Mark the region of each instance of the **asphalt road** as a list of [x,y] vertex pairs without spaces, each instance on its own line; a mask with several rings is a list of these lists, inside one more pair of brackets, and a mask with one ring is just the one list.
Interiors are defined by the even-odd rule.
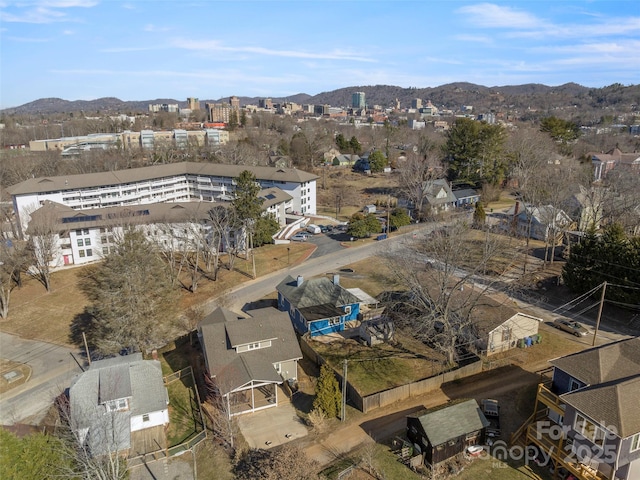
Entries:
[[[318,257],[312,254],[309,259],[304,262],[267,275],[245,283],[226,292],[222,301],[225,307],[236,311],[241,310],[251,302],[264,297],[272,293],[277,285],[288,275],[295,277],[299,275],[310,278],[319,275],[332,272],[339,273],[340,268],[372,256],[403,247],[405,241],[413,238],[414,235],[425,235],[439,226],[434,223],[425,223],[410,232],[404,233],[395,232],[392,236],[385,240],[365,244],[361,239],[353,242],[344,242],[350,246],[341,246],[340,242],[332,240],[334,252]],[[214,299],[208,306],[207,311],[213,311],[219,303]]]
[[82,371],[74,359],[73,355],[80,361],[79,351],[50,343],[23,339],[14,335],[0,332],[0,357],[11,361],[28,364],[32,368],[31,376],[26,383],[10,390],[0,396],[0,424],[11,424],[19,422],[31,417],[39,417],[52,405],[53,399],[68,387],[74,375]]

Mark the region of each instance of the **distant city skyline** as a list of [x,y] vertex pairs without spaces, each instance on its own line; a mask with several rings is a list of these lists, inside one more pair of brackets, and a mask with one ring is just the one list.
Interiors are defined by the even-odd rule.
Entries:
[[640,83],[640,0],[444,1],[365,0],[234,1],[217,0],[188,2],[125,0],[0,0],[0,109],[14,107],[48,96],[74,101],[113,97],[126,101],[171,98],[186,102],[186,98],[215,99],[232,96],[281,98],[301,93],[312,95],[350,86],[383,85],[424,88],[455,82],[470,82],[490,87],[538,83],[554,86],[574,82],[589,87]]

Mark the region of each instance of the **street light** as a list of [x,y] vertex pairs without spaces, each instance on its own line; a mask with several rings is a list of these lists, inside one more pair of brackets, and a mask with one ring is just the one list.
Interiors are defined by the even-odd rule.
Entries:
[[287,247],[287,263],[289,266],[290,262],[290,247]]

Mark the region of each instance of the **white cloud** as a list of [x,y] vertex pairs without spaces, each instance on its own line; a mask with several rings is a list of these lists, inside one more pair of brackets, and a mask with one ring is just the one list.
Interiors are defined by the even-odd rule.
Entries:
[[545,22],[530,13],[512,8],[489,3],[482,3],[459,8],[456,12],[468,15],[470,21],[481,27],[497,27],[520,28],[528,28],[526,29],[538,28],[546,24]]
[[161,27],[151,24],[146,24],[143,30],[146,32],[166,32],[172,30],[172,28],[170,27]]
[[477,43],[490,44],[494,43],[493,39],[489,37],[481,35],[458,34],[453,37],[456,40],[466,42]]
[[94,0],[38,0],[30,1],[26,0],[12,5],[9,3],[3,3],[0,7],[6,9],[9,5],[16,7],[17,13],[0,12],[0,19],[5,22],[43,24],[66,21],[71,21],[64,9],[73,8],[89,8],[98,5],[98,2]]
[[271,56],[291,58],[327,60],[339,60],[365,62],[375,62],[374,59],[345,51],[337,50],[319,53],[294,50],[277,50],[260,47],[253,47],[249,46],[241,47],[234,47],[224,46],[221,42],[214,40],[202,41],[183,39],[177,39],[172,42],[175,47],[187,50],[203,52],[226,52],[255,54],[263,56]]
[[6,40],[10,40],[14,42],[27,43],[45,43],[50,41],[52,39],[46,38],[40,38],[20,37],[8,36]]

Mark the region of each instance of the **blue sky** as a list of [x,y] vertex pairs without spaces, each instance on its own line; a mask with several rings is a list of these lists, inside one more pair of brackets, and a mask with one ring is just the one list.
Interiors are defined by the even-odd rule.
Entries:
[[46,96],[75,100],[111,96],[126,100],[149,100],[162,97],[183,100],[190,96],[211,100],[226,96],[284,97],[298,93],[316,94],[348,86],[385,84],[406,87],[431,87],[461,80],[488,86],[530,83],[559,85],[570,81],[595,88],[616,83],[640,84],[640,0],[471,1],[335,0],[246,1],[132,0],[0,0],[0,108],[15,106]]

